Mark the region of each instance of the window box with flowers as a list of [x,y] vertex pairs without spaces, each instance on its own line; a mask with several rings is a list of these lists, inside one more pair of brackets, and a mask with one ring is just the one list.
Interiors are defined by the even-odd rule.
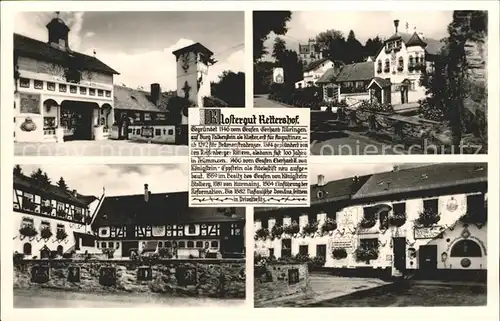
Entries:
[[332,250],[332,255],[334,259],[339,260],[347,258],[347,252],[345,248],[336,248]]
[[300,228],[297,222],[293,221],[291,224],[284,227],[284,233],[289,235],[293,235],[299,233],[300,229]]
[[337,222],[334,220],[330,218],[327,218],[323,225],[322,224],[321,230],[323,234],[330,233],[328,232],[333,231],[337,229]]
[[397,71],[399,72],[403,72],[404,68],[404,66],[400,66],[402,65],[398,66]]
[[440,221],[440,214],[436,211],[428,208],[423,210],[423,211],[419,213],[419,217],[416,219],[416,223],[421,226],[425,227],[429,227],[432,226]]
[[19,229],[19,232],[22,236],[27,237],[35,237],[38,233],[34,227],[30,225],[26,225]]
[[57,229],[56,235],[56,239],[60,241],[64,240],[66,239],[68,235],[64,230],[60,229],[58,231]]
[[67,214],[63,209],[58,209],[56,212],[56,216],[60,218],[66,218]]
[[273,239],[276,238],[280,238],[282,235],[284,231],[284,229],[281,225],[275,224],[277,225],[274,225],[271,231],[271,235]]
[[53,235],[52,231],[51,231],[50,227],[44,227],[43,229],[42,227],[40,234],[43,240],[44,239],[50,239]]
[[379,251],[378,247],[361,248],[361,247],[356,249],[355,254],[356,260],[359,262],[365,262],[368,264],[370,260],[375,260],[377,259],[379,255]]
[[376,222],[375,218],[368,218],[364,217],[359,224],[360,228],[367,229],[371,228],[375,226]]
[[318,230],[318,223],[316,222],[314,223],[309,223],[304,226],[303,231],[306,234],[315,234]]
[[405,224],[407,216],[405,212],[401,212],[399,213],[393,213],[389,218],[389,224],[392,226],[399,227]]
[[257,230],[255,236],[256,239],[266,239],[269,235],[270,234],[268,229],[266,228],[261,228]]

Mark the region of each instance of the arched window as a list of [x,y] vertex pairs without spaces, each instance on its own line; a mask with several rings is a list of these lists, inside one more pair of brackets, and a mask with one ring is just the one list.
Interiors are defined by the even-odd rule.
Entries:
[[185,248],[186,246],[185,247],[185,242],[183,241],[179,241],[178,243],[178,247],[181,248]]
[[196,248],[202,248],[203,246],[203,242],[201,241],[196,241]]
[[23,246],[23,254],[26,255],[31,255],[32,253],[32,247],[30,243],[25,243]]
[[385,62],[384,72],[389,72],[390,70],[390,63],[389,59],[386,59]]
[[414,64],[414,57],[413,56],[409,56],[409,65],[413,66]]
[[60,245],[58,246],[57,247],[57,255],[62,256],[63,254],[63,247],[64,246]]
[[189,248],[193,248],[194,246],[194,242],[192,241],[187,241],[187,247]]
[[382,72],[382,61],[380,60],[378,60],[377,65],[377,72],[380,73]]
[[211,247],[214,248],[218,248],[218,241],[212,241],[211,243]]
[[450,257],[480,257],[482,256],[482,252],[480,246],[475,242],[471,240],[461,240],[456,243],[453,246],[450,253]]

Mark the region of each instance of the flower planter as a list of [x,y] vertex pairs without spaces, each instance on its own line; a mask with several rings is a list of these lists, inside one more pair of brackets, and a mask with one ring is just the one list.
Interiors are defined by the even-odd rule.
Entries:
[[59,241],[61,241],[67,238],[68,235],[67,234],[64,230],[58,230],[56,233],[56,239]]
[[367,229],[369,229],[375,226],[376,222],[376,220],[374,219],[370,220],[364,219],[359,223],[360,228]]
[[273,238],[280,238],[284,232],[284,230],[282,226],[278,225],[274,225],[271,231],[271,234]]
[[25,226],[21,228],[20,228],[19,232],[22,236],[27,237],[34,237],[39,233],[31,226]]
[[51,228],[43,228],[40,233],[40,234],[43,239],[47,239],[51,238],[53,234],[50,229]]
[[425,210],[419,214],[419,216],[416,221],[417,225],[423,226],[424,227],[428,227],[432,226],[440,221],[440,215],[430,210]]
[[289,235],[293,235],[299,233],[300,229],[300,228],[298,224],[294,222],[290,225],[284,227],[284,233]]
[[337,260],[339,260],[347,258],[347,251],[343,248],[336,248],[338,249],[333,249],[332,254],[333,258]]
[[372,248],[368,249],[358,248],[355,253],[356,259],[359,262],[366,262],[368,265],[371,260],[375,260],[378,258],[379,254],[378,248],[376,249]]
[[322,226],[321,230],[323,234],[331,232],[333,233],[333,231],[337,229],[337,225],[336,221],[335,221],[331,219],[327,219],[325,223]]
[[261,239],[266,239],[269,235],[269,230],[265,228],[262,228],[256,231],[256,240],[260,238]]
[[399,227],[405,224],[406,220],[406,213],[402,214],[396,214],[390,217],[389,218],[389,224],[392,226]]

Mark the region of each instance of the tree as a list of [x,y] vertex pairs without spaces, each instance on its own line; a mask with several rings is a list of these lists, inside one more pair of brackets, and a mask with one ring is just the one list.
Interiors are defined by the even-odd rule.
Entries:
[[18,164],[16,164],[13,170],[14,177],[15,176],[21,176],[23,175],[21,166]]
[[65,181],[63,177],[61,177],[57,183],[57,186],[63,190],[68,192],[69,188]]
[[280,37],[276,37],[274,42],[273,49],[272,57],[275,58],[278,63],[280,63],[283,58],[285,50],[286,50],[286,42],[282,39]]
[[353,63],[360,62],[364,61],[364,48],[363,46],[356,38],[353,30],[350,30],[346,43],[346,47],[348,55],[350,59],[351,60],[346,63]]
[[323,54],[323,56],[329,58],[333,60],[339,60],[345,63],[350,60],[350,56],[348,52],[346,52],[346,42],[342,32],[334,29],[331,29],[324,32],[319,33],[316,37],[316,42]]
[[264,45],[264,43],[268,38],[269,34],[273,32],[277,35],[284,35],[288,30],[286,26],[291,17],[291,11],[253,11],[253,56],[254,62],[260,59],[264,55],[268,53],[267,49]]
[[38,183],[41,185],[50,185],[51,183],[51,181],[46,172],[43,172],[40,168],[36,171],[32,172],[31,177],[32,178]]
[[211,90],[213,96],[219,98],[228,104],[229,107],[245,107],[245,74],[242,72],[235,73],[231,71],[224,71],[220,77],[219,76],[219,81],[215,83],[211,82]]
[[383,41],[377,36],[374,38],[369,38],[366,42],[364,46],[364,58],[366,58],[372,56],[376,56],[381,48],[383,47]]

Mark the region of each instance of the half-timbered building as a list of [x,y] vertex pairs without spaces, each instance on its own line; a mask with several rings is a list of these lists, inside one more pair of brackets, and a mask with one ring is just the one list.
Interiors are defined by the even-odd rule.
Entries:
[[98,238],[97,246],[101,249],[111,249],[114,258],[128,258],[134,253],[139,254],[150,251],[157,252],[164,248],[171,252],[172,257],[181,258],[197,258],[202,257],[208,252],[224,257],[241,256],[244,252],[244,238],[245,212],[244,208],[210,208],[188,207],[188,192],[162,193],[151,193],[146,183],[143,195],[109,196],[105,197],[97,212],[92,227]]
[[18,173],[13,176],[13,222],[14,226],[13,241],[13,251],[28,257],[47,258],[55,255],[62,256],[66,253],[83,252],[92,252],[95,248],[95,238],[90,227],[92,213],[90,208],[98,202],[97,197],[81,195],[76,190],[68,191],[52,184],[43,184],[30,177]]

